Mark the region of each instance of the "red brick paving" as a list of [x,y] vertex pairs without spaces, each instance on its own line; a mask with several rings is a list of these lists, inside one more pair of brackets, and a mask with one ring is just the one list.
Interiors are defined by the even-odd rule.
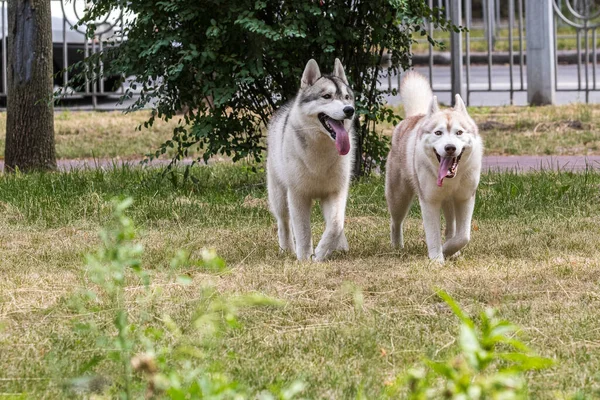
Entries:
[[494,171],[511,171],[509,170],[524,172],[535,170],[550,170],[581,171],[587,168],[600,170],[600,156],[485,156],[483,164],[483,171],[493,170]]
[[[485,156],[483,162],[483,171],[513,171],[524,172],[544,169],[572,171],[581,171],[587,168],[600,170],[600,156]],[[101,168],[108,169],[126,164],[135,166],[139,164],[139,161],[133,160],[128,161],[118,160],[102,160],[84,159],[82,160],[58,160],[58,166],[59,170],[67,171],[72,169],[95,168]],[[168,164],[170,160],[155,160],[150,164],[155,166]],[[0,171],[3,171],[4,162],[0,159]],[[190,164],[192,160],[185,160],[183,164]]]

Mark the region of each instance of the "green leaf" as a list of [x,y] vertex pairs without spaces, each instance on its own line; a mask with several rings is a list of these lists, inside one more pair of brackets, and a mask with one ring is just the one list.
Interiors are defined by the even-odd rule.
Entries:
[[474,322],[466,315],[460,307],[450,295],[441,289],[436,291],[437,295],[446,302],[456,316],[465,324],[472,329],[475,325]]
[[498,353],[497,356],[501,359],[506,361],[510,361],[517,364],[509,367],[511,369],[519,371],[536,370],[545,369],[550,367],[554,365],[554,361],[552,359],[531,355],[520,353],[513,352],[509,353]]
[[183,285],[190,285],[193,281],[194,280],[190,277],[186,275],[178,275],[177,278],[177,283]]
[[439,375],[446,378],[451,380],[456,379],[457,375],[455,369],[447,363],[441,362],[436,362],[429,360],[425,360],[426,365]]

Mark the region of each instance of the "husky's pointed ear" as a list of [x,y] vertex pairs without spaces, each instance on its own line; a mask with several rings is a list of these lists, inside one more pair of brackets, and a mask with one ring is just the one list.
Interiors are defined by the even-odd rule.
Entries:
[[320,70],[318,64],[314,59],[310,59],[306,65],[305,69],[303,73],[301,84],[301,88],[304,89],[308,87],[313,85],[321,76]]
[[454,110],[460,112],[467,113],[467,110],[464,102],[459,94],[456,94],[455,97],[455,101]]
[[437,96],[432,96],[432,99],[430,105],[428,114],[431,115],[441,110],[439,108]]
[[348,81],[345,74],[343,66],[341,62],[338,58],[335,59],[333,75],[341,79],[347,85],[348,85]]

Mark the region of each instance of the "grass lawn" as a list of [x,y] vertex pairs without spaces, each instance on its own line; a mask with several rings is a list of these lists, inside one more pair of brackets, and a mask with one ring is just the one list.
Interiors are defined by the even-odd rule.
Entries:
[[[469,111],[478,123],[486,145],[486,155],[600,155],[600,132],[594,128],[594,122],[600,118],[600,105],[578,105],[539,107],[471,107]],[[138,112],[130,114],[123,114],[119,112],[57,112],[55,120],[56,150],[58,158],[69,159],[95,158],[106,159],[139,159],[144,155],[157,149],[161,143],[171,138],[173,129],[179,121],[177,118],[168,122],[158,121],[149,129],[136,130],[149,116],[149,112]],[[6,126],[6,113],[0,113],[0,157],[4,156],[4,141]],[[390,135],[393,128],[390,124],[382,123],[377,126],[384,135]]]
[[[137,127],[144,123],[150,116],[150,112],[137,112],[129,114],[124,114],[120,111],[108,112],[64,111],[55,113],[55,137],[57,157],[65,159],[105,158],[138,159],[146,154],[155,150],[164,142],[172,137],[173,128],[178,124],[178,117],[168,122],[158,121],[148,129],[137,130]],[[4,152],[6,128],[6,112],[0,112],[0,157],[4,157]]]
[[[484,139],[486,155],[600,155],[600,132],[596,128],[596,122],[600,117],[600,105],[572,104],[574,105],[535,107],[469,107],[469,113],[478,124],[480,132]],[[377,127],[383,135],[392,135],[393,125],[386,123],[381,123]],[[397,107],[396,112],[402,115],[401,109]]]
[[[391,250],[382,177],[373,177],[352,185],[345,222],[351,251],[325,263],[298,263],[290,254],[279,254],[275,223],[267,208],[263,173],[253,174],[245,166],[217,165],[192,169],[190,180],[182,182],[183,172],[163,178],[158,170],[120,169],[111,172],[93,171],[0,177],[0,395],[25,393],[27,398],[66,398],[64,382],[82,374],[93,355],[101,360],[93,370],[107,378],[120,374],[114,363],[103,359],[104,353],[92,336],[73,329],[81,318],[91,318],[100,326],[111,326],[111,308],[99,306],[91,315],[79,315],[70,305],[70,299],[84,288],[83,256],[98,246],[97,232],[110,218],[110,199],[124,194],[136,199],[130,214],[138,225],[145,252],[143,263],[152,275],[154,301],[149,325],[160,323],[166,313],[183,327],[182,334],[193,343],[199,334],[188,326],[193,314],[203,303],[202,288],[210,284],[225,296],[256,291],[285,301],[284,307],[241,311],[242,326],[228,331],[207,349],[203,359],[206,364],[218,363],[227,374],[256,392],[277,382],[306,381],[305,398],[352,399],[362,387],[367,398],[377,398],[389,381],[427,357],[443,359],[454,353],[458,321],[434,293],[435,286],[448,291],[473,316],[486,307],[496,307],[500,315],[522,327],[522,339],[540,354],[557,361],[552,369],[528,374],[532,399],[550,399],[582,389],[590,398],[600,395],[600,224],[600,173],[485,174],[482,178],[474,217],[472,241],[461,258],[441,266],[428,263],[418,207],[414,207],[407,221],[405,250]],[[221,275],[188,267],[191,284],[184,286],[175,280],[169,261],[178,249],[187,249],[196,257],[207,247],[216,249],[231,269]],[[323,221],[316,208],[312,220],[315,243],[323,229]],[[359,289],[365,297],[361,307],[356,309],[349,286]],[[143,310],[139,303],[126,299],[135,321]],[[132,298],[141,285],[132,277],[127,292]],[[144,395],[141,384],[134,389],[137,397]],[[512,123],[509,110],[502,121]],[[479,115],[491,119],[492,111]]]
[[[558,28],[557,50],[576,50],[577,46],[576,29],[569,27],[562,26]],[[488,52],[488,43],[486,33],[483,28],[471,28],[470,33],[470,50],[473,52]],[[496,40],[493,46],[493,51],[501,51],[508,52],[510,48],[509,35],[509,28],[497,29],[496,36]],[[412,52],[417,53],[427,53],[429,50],[429,42],[419,34],[412,35],[416,42],[411,47]],[[450,51],[449,32],[438,31],[434,31],[434,38],[444,44],[444,49],[434,48],[434,51]],[[512,33],[513,37],[512,48],[516,54],[519,50],[519,32],[516,20]],[[523,50],[526,51],[525,29],[523,32]],[[582,33],[581,40],[581,45],[585,53],[584,36]],[[466,32],[463,36],[464,43],[463,46],[466,46]],[[588,38],[591,44],[592,35],[588,34]]]

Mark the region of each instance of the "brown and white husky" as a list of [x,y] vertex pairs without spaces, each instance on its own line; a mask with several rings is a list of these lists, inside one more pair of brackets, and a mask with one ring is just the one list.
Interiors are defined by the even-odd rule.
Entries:
[[[386,198],[391,217],[391,241],[393,246],[403,247],[403,222],[409,210],[414,197],[418,195],[424,226],[429,258],[443,263],[445,258],[457,255],[470,240],[471,221],[475,202],[475,193],[479,183],[483,152],[483,143],[476,124],[469,115],[460,95],[456,95],[454,108],[440,110],[437,99],[432,93],[428,79],[415,72],[409,72],[404,76],[400,92],[406,115],[405,119],[395,128],[386,167]],[[446,221],[445,242],[442,246],[440,214],[442,210]]]

